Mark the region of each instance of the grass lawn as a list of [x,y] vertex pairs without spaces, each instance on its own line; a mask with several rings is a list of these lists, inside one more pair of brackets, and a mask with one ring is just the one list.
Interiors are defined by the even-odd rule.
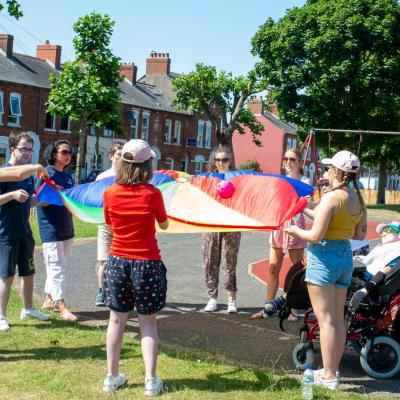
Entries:
[[[97,225],[84,222],[81,221],[76,218],[73,218],[75,234],[75,238],[79,238],[96,237],[97,235]],[[36,245],[41,245],[41,241],[39,235],[38,225],[36,216],[30,219],[30,223],[35,240]]]
[[[106,399],[111,397],[102,391],[102,383],[106,372],[105,331],[99,328],[70,324],[56,319],[56,313],[51,321],[44,322],[33,320],[20,321],[18,317],[22,302],[13,291],[9,306],[10,331],[0,333],[0,399]],[[231,365],[191,356],[186,345],[182,344],[182,353],[167,351],[161,347],[158,362],[158,374],[164,379],[165,391],[162,398],[169,399],[205,400],[212,399],[240,400],[279,399],[301,399],[301,386],[299,381],[289,376],[269,374],[265,372],[241,368]],[[121,369],[127,376],[128,382],[124,388],[115,393],[115,399],[143,399],[148,397],[143,395],[143,381],[144,371],[138,340],[126,335],[123,346]],[[366,397],[340,391],[333,393],[321,388],[315,388],[315,399],[360,399]]]

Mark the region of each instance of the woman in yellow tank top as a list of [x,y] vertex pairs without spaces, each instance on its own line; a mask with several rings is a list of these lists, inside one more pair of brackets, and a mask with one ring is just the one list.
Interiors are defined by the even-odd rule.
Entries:
[[[351,248],[349,239],[361,240],[365,238],[367,229],[367,220],[366,209],[357,185],[357,177],[360,165],[359,159],[349,151],[340,151],[330,159],[322,159],[331,190],[323,196],[319,204],[313,212],[314,222],[310,230],[301,229],[295,225],[285,229],[289,234],[308,241],[306,279],[313,309],[319,323],[320,331],[320,341],[323,364],[323,369],[314,371],[315,382],[321,384],[330,389],[337,389],[339,382],[338,368],[343,354],[346,338],[346,330],[344,320],[344,308],[347,289],[350,283],[353,267]],[[354,190],[348,186],[353,182]]]

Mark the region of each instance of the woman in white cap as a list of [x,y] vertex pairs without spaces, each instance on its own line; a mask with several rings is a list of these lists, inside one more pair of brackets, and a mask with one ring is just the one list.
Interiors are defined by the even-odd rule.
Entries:
[[[314,371],[314,382],[330,389],[337,389],[339,384],[339,375],[338,370],[345,346],[346,334],[344,319],[344,308],[347,289],[351,280],[353,265],[351,249],[349,239],[361,240],[365,238],[367,230],[367,219],[366,208],[358,188],[357,176],[360,168],[360,161],[355,155],[348,151],[340,151],[331,158],[322,160],[326,170],[331,191],[325,194],[313,212],[314,220],[312,228],[308,230],[302,229],[297,226],[292,226],[285,229],[289,234],[308,241],[306,279],[309,293],[314,312],[319,322],[321,351],[324,369]],[[354,189],[349,188],[351,182]]]
[[165,307],[167,286],[166,269],[161,259],[155,235],[155,224],[156,220],[161,229],[167,229],[168,221],[162,195],[159,189],[148,183],[152,177],[152,160],[155,156],[148,143],[139,139],[133,139],[124,144],[121,153],[121,164],[116,177],[116,183],[106,190],[103,203],[105,220],[113,234],[112,241],[104,274],[104,287],[107,305],[111,309],[106,341],[108,374],[104,380],[103,390],[107,392],[114,391],[126,383],[125,375],[119,372],[120,354],[124,330],[131,311],[136,307],[141,334],[141,345],[145,371],[145,395],[154,396],[159,395],[163,388],[162,380],[156,376],[156,369],[158,337],[156,313]]

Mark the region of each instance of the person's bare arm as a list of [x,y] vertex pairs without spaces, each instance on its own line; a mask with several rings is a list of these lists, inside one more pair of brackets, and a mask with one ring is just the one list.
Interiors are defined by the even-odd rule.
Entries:
[[332,217],[337,208],[337,202],[336,197],[332,194],[327,194],[322,197],[320,204],[314,213],[314,222],[312,228],[309,230],[305,230],[298,227],[294,225],[289,227],[283,230],[285,231],[293,236],[303,239],[311,243],[318,243],[323,239],[325,235]]
[[15,200],[21,203],[25,202],[29,197],[29,195],[25,190],[21,189],[18,190],[6,193],[2,195],[0,195],[0,206],[5,204],[13,200]]
[[0,169],[0,182],[17,181],[24,180],[33,175],[42,176],[48,176],[47,172],[42,165],[38,164],[26,164],[28,165],[12,166]]
[[367,232],[367,214],[366,207],[362,217],[360,221],[357,225],[355,229],[355,235],[351,238],[357,240],[361,240],[365,239]]

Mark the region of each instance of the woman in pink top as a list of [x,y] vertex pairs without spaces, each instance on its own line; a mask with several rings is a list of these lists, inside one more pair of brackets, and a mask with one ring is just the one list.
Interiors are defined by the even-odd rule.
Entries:
[[[279,279],[279,275],[285,254],[287,251],[292,265],[302,260],[304,255],[304,249],[308,246],[305,240],[290,236],[282,230],[276,230],[271,232],[270,241],[269,268],[267,276],[267,288],[264,309],[252,315],[250,319],[266,318],[272,316],[280,307],[279,301],[280,297],[275,298],[278,289]],[[283,166],[287,176],[304,182],[310,184],[310,180],[303,176],[302,159],[302,155],[300,150],[296,148],[292,148],[287,150],[283,158]],[[303,214],[299,214],[294,218],[287,222],[283,227],[284,228],[294,224],[303,229],[305,228],[305,220]],[[294,310],[288,320],[296,321],[297,317]]]

